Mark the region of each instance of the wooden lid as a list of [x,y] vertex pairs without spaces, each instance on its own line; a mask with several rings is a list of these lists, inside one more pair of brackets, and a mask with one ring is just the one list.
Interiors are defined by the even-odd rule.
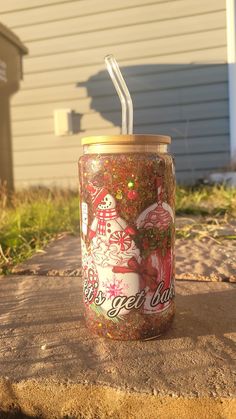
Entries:
[[121,135],[99,136],[94,136],[82,138],[82,145],[100,144],[115,145],[119,144],[121,145],[130,144],[135,145],[148,144],[152,145],[157,144],[170,144],[171,142],[171,137],[167,136],[159,135],[154,135],[134,134],[132,135]]

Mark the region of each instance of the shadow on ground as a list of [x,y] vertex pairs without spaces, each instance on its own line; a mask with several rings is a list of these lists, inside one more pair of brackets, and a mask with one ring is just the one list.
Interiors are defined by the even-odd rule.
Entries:
[[8,411],[10,412],[5,412],[0,410],[0,419],[43,419],[43,416],[30,416],[18,410]]

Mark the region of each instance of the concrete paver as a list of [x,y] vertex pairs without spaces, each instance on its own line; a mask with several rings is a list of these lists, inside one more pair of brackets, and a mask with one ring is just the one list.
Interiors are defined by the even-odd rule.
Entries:
[[81,276],[81,252],[80,237],[71,235],[64,235],[53,241],[47,246],[43,252],[37,253],[29,259],[13,268],[13,273],[27,275],[36,275],[59,276]]
[[[21,276],[16,275],[0,278],[0,405],[5,412],[15,407],[34,417],[41,414],[44,418],[59,417],[87,418],[172,418],[178,411],[180,418],[198,417],[213,418],[233,418],[236,407],[234,375],[234,365],[236,333],[236,317],[235,308],[236,286],[230,283],[186,281],[177,283],[177,314],[172,327],[163,337],[152,341],[119,342],[107,340],[91,335],[85,326],[82,311],[81,280],[77,277],[61,277]],[[159,409],[160,416],[156,416],[154,408]],[[208,409],[209,415],[203,416]]]

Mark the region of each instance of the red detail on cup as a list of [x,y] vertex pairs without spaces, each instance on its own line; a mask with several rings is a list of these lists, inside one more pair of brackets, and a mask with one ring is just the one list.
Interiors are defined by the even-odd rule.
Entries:
[[132,240],[130,236],[124,231],[117,231],[113,233],[112,233],[110,237],[109,242],[111,244],[119,244],[120,246],[120,250],[123,251],[128,250],[131,246]]

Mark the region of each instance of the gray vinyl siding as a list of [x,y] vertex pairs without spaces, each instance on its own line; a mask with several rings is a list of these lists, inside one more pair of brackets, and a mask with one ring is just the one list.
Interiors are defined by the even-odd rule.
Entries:
[[[154,1],[142,0],[88,0],[84,1],[74,0],[13,0],[0,3],[0,20],[15,32],[29,49],[29,54],[24,60],[24,80],[21,85],[21,91],[12,98],[12,119],[15,183],[18,187],[33,184],[57,184],[64,186],[77,184],[77,161],[82,152],[80,141],[83,136],[101,134],[120,134],[121,114],[120,105],[106,71],[103,59],[106,54],[114,53],[124,74],[134,102],[134,132],[172,135],[171,151],[175,157],[178,181],[187,183],[193,182],[210,172],[226,166],[229,162],[229,130],[226,19],[226,0],[158,0]],[[69,107],[76,112],[80,127],[79,134],[57,138],[54,134],[53,110]]]

